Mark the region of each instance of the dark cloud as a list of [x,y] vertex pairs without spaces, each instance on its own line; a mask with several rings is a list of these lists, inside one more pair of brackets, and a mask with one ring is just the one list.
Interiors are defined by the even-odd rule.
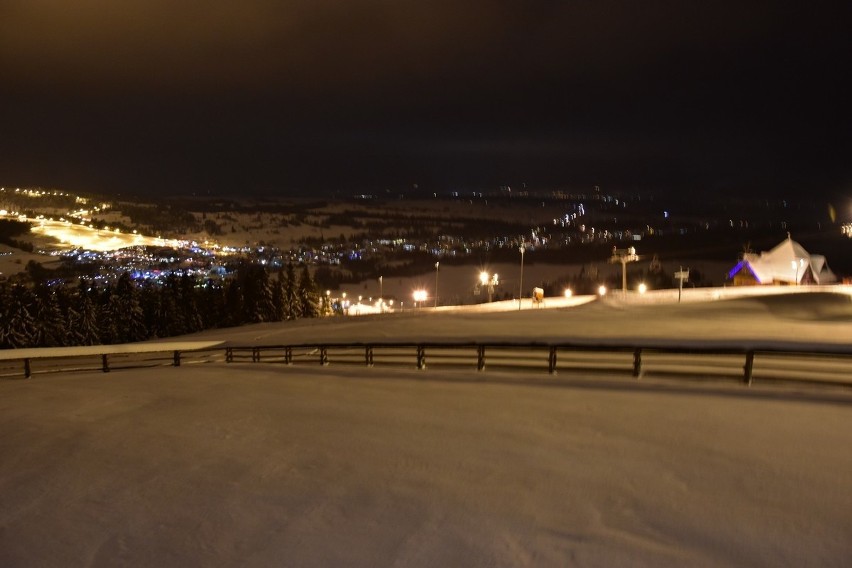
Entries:
[[3,71],[4,140],[0,149],[0,176],[3,182],[116,189],[289,191],[299,189],[402,186],[417,183],[482,186],[517,181],[566,185],[595,183],[648,187],[791,191],[806,182],[829,193],[849,189],[848,40],[846,10],[829,3],[811,3],[788,10],[773,2],[457,1],[302,0],[206,1],[7,0],[0,7],[0,61]]

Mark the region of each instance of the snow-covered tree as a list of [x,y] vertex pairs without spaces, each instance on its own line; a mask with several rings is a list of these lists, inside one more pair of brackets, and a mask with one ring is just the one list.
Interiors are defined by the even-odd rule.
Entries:
[[304,265],[299,281],[298,297],[298,301],[302,317],[313,318],[320,316],[320,300],[319,293],[307,265]]
[[283,310],[285,319],[297,319],[302,316],[298,300],[297,289],[298,285],[294,266],[291,261],[286,268],[286,276],[283,285],[284,289],[283,298]]
[[35,321],[32,314],[35,301],[33,294],[27,287],[20,285],[8,285],[4,284],[3,289],[0,293],[0,341],[0,348],[20,348],[34,346],[35,326]]
[[237,277],[227,281],[225,286],[224,303],[224,312],[223,325],[228,326],[236,326],[244,323],[243,314],[244,311],[241,285]]
[[284,302],[284,291],[285,285],[283,276],[285,271],[282,269],[277,272],[275,280],[271,282],[272,288],[272,297],[273,321],[281,321],[287,319]]
[[44,284],[39,284],[36,289],[33,306],[33,346],[40,347],[53,347],[65,345],[67,330],[65,326],[65,317],[61,309],[57,296],[51,288]]
[[97,298],[93,297],[94,292],[90,292],[84,289],[84,285],[82,281],[77,293],[78,300],[77,317],[74,323],[75,332],[79,337],[79,343],[83,345],[94,345],[99,343],[101,339],[99,326],[100,318],[100,308]]

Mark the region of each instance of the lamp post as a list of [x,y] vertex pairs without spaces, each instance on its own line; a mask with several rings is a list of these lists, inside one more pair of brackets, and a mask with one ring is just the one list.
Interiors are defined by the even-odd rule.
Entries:
[[489,304],[492,300],[492,296],[494,292],[495,287],[499,285],[499,276],[496,274],[490,275],[487,271],[482,271],[479,276],[481,285],[487,289]]
[[434,303],[434,307],[437,308],[438,300],[438,282],[440,261],[436,261],[435,266],[436,273],[435,280],[435,286]]
[[523,290],[523,278],[524,260],[525,248],[523,244],[518,248],[521,256],[520,269],[519,296],[519,312],[522,308]]
[[380,302],[382,301],[383,297],[383,276],[379,276],[378,279],[380,287],[380,293],[379,298]]

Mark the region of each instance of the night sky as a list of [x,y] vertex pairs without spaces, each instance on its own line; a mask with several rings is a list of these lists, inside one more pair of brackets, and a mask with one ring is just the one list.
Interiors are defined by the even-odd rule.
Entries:
[[1,0],[0,5],[0,185],[48,187],[125,194],[299,194],[318,191],[377,192],[420,188],[437,191],[512,187],[635,190],[693,192],[697,194],[848,197],[852,192],[851,21],[843,3],[714,1],[364,0]]

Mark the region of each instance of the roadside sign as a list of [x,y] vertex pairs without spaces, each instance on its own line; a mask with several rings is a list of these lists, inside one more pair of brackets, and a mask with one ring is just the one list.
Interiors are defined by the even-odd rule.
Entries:
[[679,271],[674,273],[674,278],[678,280],[678,302],[680,303],[682,295],[683,282],[688,280],[689,276],[689,269],[683,270],[682,265]]

